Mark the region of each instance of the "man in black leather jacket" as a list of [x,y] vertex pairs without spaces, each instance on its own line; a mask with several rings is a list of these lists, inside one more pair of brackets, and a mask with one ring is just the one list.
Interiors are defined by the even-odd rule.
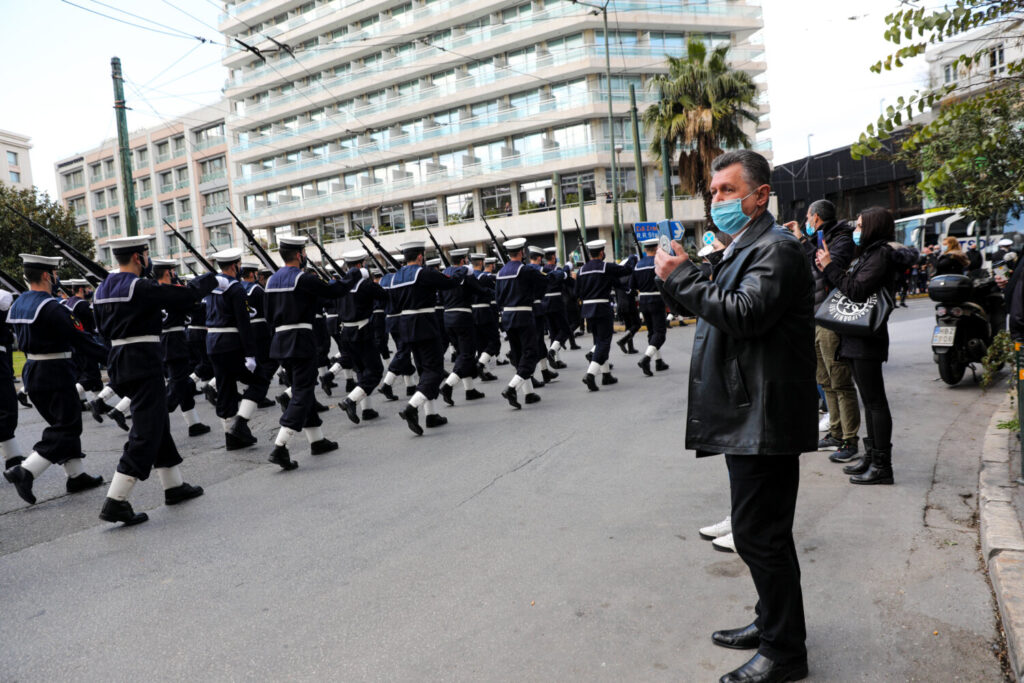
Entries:
[[725,647],[759,650],[744,666],[722,677],[721,682],[798,680],[807,674],[806,638],[799,566],[792,531],[799,477],[799,453],[816,450],[817,394],[815,387],[813,277],[799,242],[768,213],[770,168],[765,158],[747,149],[721,154],[712,164],[712,216],[718,228],[735,237],[708,281],[678,243],[672,243],[677,257],[658,250],[655,274],[665,281],[664,292],[696,313],[698,322],[691,359],[685,447],[697,451],[697,457],[725,453],[730,476],[732,531],[737,552],[749,568],[758,594],[757,619],[746,627],[714,632],[712,641]]

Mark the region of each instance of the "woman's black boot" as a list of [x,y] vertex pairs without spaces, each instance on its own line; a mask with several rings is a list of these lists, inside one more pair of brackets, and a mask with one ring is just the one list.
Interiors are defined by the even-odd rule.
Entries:
[[862,442],[864,449],[863,455],[853,461],[842,469],[844,473],[850,475],[857,475],[862,474],[868,470],[871,462],[871,453],[873,449],[873,442],[869,437],[865,437]]
[[891,463],[892,451],[891,446],[886,449],[873,449],[871,452],[871,463],[867,470],[863,474],[855,475],[850,477],[850,482],[854,484],[869,485],[890,485],[894,484],[894,478]]

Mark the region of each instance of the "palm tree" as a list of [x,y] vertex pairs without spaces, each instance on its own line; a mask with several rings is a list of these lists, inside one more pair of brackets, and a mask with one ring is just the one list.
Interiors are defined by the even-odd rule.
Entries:
[[[708,47],[700,40],[691,38],[687,44],[687,56],[683,58],[668,56],[669,74],[656,76],[648,86],[661,92],[660,101],[644,110],[642,117],[646,133],[653,134],[651,154],[660,159],[662,138],[666,143],[666,153],[671,160],[678,153],[677,165],[682,191],[703,197],[707,223],[711,226],[711,161],[726,148],[749,148],[751,143],[742,126],[745,121],[757,123],[756,102],[757,88],[749,74],[729,68],[726,58],[729,45],[721,46],[708,53]],[[666,191],[671,191],[670,179],[666,179]]]

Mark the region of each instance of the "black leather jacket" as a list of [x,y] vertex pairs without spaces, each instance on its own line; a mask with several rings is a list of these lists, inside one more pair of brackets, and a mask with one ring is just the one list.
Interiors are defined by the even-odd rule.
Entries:
[[774,216],[766,212],[734,241],[733,251],[715,267],[710,282],[691,260],[681,265],[666,279],[664,291],[699,316],[690,364],[685,446],[701,456],[723,453],[739,455],[779,455],[816,451],[817,441],[813,301],[814,279],[801,245],[793,235],[776,224]]

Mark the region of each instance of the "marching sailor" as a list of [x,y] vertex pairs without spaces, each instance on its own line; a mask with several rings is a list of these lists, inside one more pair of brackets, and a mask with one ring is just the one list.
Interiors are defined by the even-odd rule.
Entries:
[[19,344],[27,359],[22,375],[25,388],[32,402],[47,424],[29,456],[3,473],[4,477],[15,486],[19,496],[31,505],[37,501],[32,491],[32,482],[52,464],[62,464],[67,475],[67,492],[72,493],[97,487],[103,483],[102,477],[89,475],[84,472],[81,447],[82,411],[75,383],[77,369],[72,361],[72,348],[93,362],[100,362],[106,357],[106,349],[93,338],[53,294],[57,281],[55,273],[61,258],[26,254],[21,254],[24,276],[30,290],[21,294],[11,307],[6,321],[13,325]]
[[487,257],[481,253],[473,253],[471,257],[473,275],[482,288],[474,295],[472,307],[476,342],[476,347],[480,352],[477,361],[478,374],[481,382],[496,381],[497,377],[488,370],[490,363],[499,352],[501,342],[498,315],[495,303],[495,291],[496,281],[494,271],[496,259]]
[[[97,394],[102,391],[103,385],[99,363],[85,357],[80,353],[73,350],[72,354],[74,363],[77,369],[76,386],[80,399],[83,403],[83,407],[88,405],[96,422],[102,422],[102,413],[92,406]],[[63,304],[70,310],[72,314],[82,325],[85,331],[91,334],[95,334],[95,322],[89,299],[92,293],[92,288],[88,280],[82,279],[72,279],[65,282],[71,289],[72,295],[64,300]]]
[[8,313],[14,302],[14,295],[9,291],[0,289],[0,457],[3,461],[2,468],[5,470],[21,463],[24,459],[19,443],[15,435],[18,419],[18,403],[15,386],[12,357],[14,339],[11,326],[7,324]]
[[259,408],[273,407],[273,402],[266,398],[266,393],[278,367],[278,363],[272,360],[269,355],[271,335],[265,312],[265,297],[264,286],[258,282],[259,265],[252,263],[242,263],[240,267],[240,280],[244,288],[250,314],[250,324],[256,343],[256,373],[266,384],[266,388],[254,389],[251,393]]
[[[539,294],[539,298],[534,301],[534,314],[537,331],[537,348],[538,361],[542,371],[542,378],[544,383],[550,382],[558,377],[558,373],[550,369],[547,352],[548,348],[545,342],[545,337],[547,326],[546,306],[547,290]],[[537,247],[528,246],[529,262],[528,266],[544,273],[549,281],[563,281],[566,276],[565,270],[557,269],[549,271],[544,269],[542,262],[545,251]],[[550,283],[545,286],[550,290]]]
[[521,389],[525,394],[525,402],[529,404],[539,402],[542,398],[532,391],[532,383],[528,386],[539,360],[539,348],[533,302],[546,293],[548,285],[547,278],[541,270],[528,267],[523,263],[523,254],[526,243],[526,238],[513,238],[503,243],[509,259],[496,276],[496,299],[501,312],[501,325],[507,334],[510,346],[509,357],[516,367],[516,373],[501,394],[514,409],[521,409],[516,393]]
[[[550,365],[555,369],[561,369],[565,367],[565,363],[558,359],[560,351],[567,348],[571,332],[563,298],[563,294],[566,284],[570,280],[568,276],[569,268],[562,269],[566,276],[561,278],[552,278],[548,284],[548,290],[545,294],[544,303],[544,311],[550,335],[551,341],[546,353]],[[544,262],[543,269],[546,274],[550,275],[560,268],[557,263],[557,247],[544,248]]]
[[617,379],[612,376],[608,360],[614,329],[614,315],[610,301],[611,291],[616,280],[632,273],[637,259],[636,255],[630,255],[623,265],[604,262],[606,240],[594,240],[586,244],[591,259],[579,270],[577,282],[579,297],[582,301],[581,313],[593,335],[594,347],[588,369],[583,381],[590,391],[599,391],[596,381],[596,373],[602,373],[602,385],[616,384]]
[[646,255],[637,264],[630,278],[630,288],[638,293],[639,307],[648,331],[648,347],[638,365],[646,376],[652,376],[651,361],[655,359],[655,369],[659,371],[667,370],[669,366],[661,359],[660,350],[666,339],[667,326],[664,300],[656,286],[654,271],[654,258],[659,242],[656,237],[642,243]]
[[387,295],[380,285],[374,282],[364,264],[369,255],[364,249],[345,252],[343,256],[350,274],[355,270],[357,278],[348,294],[341,298],[337,307],[339,314],[339,350],[346,354],[351,361],[356,375],[356,384],[339,404],[353,423],[360,423],[359,406],[362,405],[362,420],[371,420],[380,416],[372,407],[370,395],[381,381],[383,374],[383,365],[375,337],[375,331],[372,324],[373,310],[387,300]]
[[461,381],[466,391],[465,396],[467,401],[482,399],[485,395],[473,387],[473,380],[477,375],[477,357],[473,311],[473,304],[478,296],[490,297],[491,291],[477,281],[467,263],[469,248],[457,248],[449,251],[451,265],[443,272],[448,277],[461,280],[462,284],[458,287],[441,292],[441,300],[444,307],[443,322],[447,332],[447,336],[457,352],[452,371],[441,386],[441,395],[447,405],[455,405],[452,396],[454,387]]

